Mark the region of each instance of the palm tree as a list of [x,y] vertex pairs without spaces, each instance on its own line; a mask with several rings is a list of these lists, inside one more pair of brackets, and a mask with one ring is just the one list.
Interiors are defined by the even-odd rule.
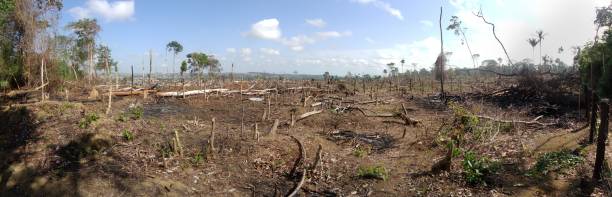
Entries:
[[173,80],[174,82],[175,64],[175,59],[178,54],[183,51],[183,46],[179,43],[176,41],[170,41],[166,46],[167,51],[172,52],[173,54],[173,64],[172,68]]
[[530,45],[532,48],[532,59],[535,59],[535,45],[536,47],[539,43],[538,39],[534,38],[531,38],[527,39],[527,41]]
[[405,60],[403,59],[400,61],[401,65],[401,73],[404,73],[403,64],[404,66]]
[[72,29],[78,38],[78,42],[81,48],[86,48],[88,52],[89,63],[88,76],[88,83],[90,84],[93,77],[94,67],[94,61],[93,59],[95,51],[94,50],[95,42],[95,38],[97,34],[101,31],[101,27],[97,23],[97,19],[91,19],[85,18],[75,22],[70,23],[67,27],[70,29]]
[[543,30],[538,30],[537,32],[536,30],[536,35],[538,39],[538,41],[540,48],[540,65],[542,65],[542,42],[544,38],[547,34],[542,31]]

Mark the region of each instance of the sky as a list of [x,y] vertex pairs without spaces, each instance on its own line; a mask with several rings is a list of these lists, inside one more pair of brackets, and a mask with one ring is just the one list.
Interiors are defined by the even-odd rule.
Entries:
[[[224,72],[230,72],[233,63],[235,72],[252,72],[322,74],[327,71],[335,75],[356,74],[381,74],[391,61],[398,65],[403,58],[406,63],[400,70],[430,69],[440,51],[440,33],[438,21],[441,6],[443,10],[442,20],[444,51],[453,53],[449,58],[450,68],[473,67],[472,60],[462,39],[446,29],[452,16],[458,16],[466,30],[467,41],[474,54],[479,54],[478,62],[506,57],[491,32],[491,27],[472,14],[480,9],[487,20],[496,24],[498,35],[506,47],[512,60],[517,61],[527,58],[539,60],[539,47],[533,50],[526,40],[535,36],[537,29],[547,33],[542,43],[542,53],[571,64],[573,55],[572,47],[583,45],[594,38],[595,30],[593,23],[596,7],[610,5],[610,0],[191,0],[169,1],[135,0],[65,0],[61,16],[60,27],[82,18],[97,18],[102,29],[98,37],[98,43],[110,46],[113,56],[119,63],[119,72],[128,73],[132,64],[136,72],[140,72],[145,58],[148,66],[149,51],[153,51],[153,72],[163,73],[176,71],[187,53],[200,51],[219,58]],[[176,40],[184,46],[184,52],[178,55],[174,66],[173,55],[167,52],[165,47],[167,43]],[[559,47],[566,49],[560,54]],[[62,33],[70,34],[65,28]]]

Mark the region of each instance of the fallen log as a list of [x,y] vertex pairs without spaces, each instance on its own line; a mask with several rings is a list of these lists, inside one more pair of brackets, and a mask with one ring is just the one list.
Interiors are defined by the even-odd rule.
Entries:
[[324,111],[322,110],[316,110],[318,111],[313,111],[305,113],[297,117],[296,122],[300,120],[304,119],[310,116],[321,113]]
[[228,89],[205,89],[203,90],[194,90],[182,92],[159,92],[155,95],[162,97],[169,97],[188,96],[202,94],[217,92],[220,93],[224,93],[230,90]]

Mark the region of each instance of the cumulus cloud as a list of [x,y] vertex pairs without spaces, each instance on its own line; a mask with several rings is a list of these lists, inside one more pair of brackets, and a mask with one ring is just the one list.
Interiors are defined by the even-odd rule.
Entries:
[[135,13],[135,0],[122,0],[110,2],[107,0],[88,0],[84,6],[80,6],[74,7],[67,11],[74,17],[78,19],[96,17],[100,17],[107,21],[121,21],[132,20]]
[[277,50],[269,48],[260,48],[260,51],[265,54],[272,55],[280,55],[280,52]]
[[379,0],[351,0],[354,2],[365,5],[373,5],[373,6],[378,8],[399,19],[400,20],[404,20],[404,18],[400,10],[397,9],[392,7],[389,3]]
[[234,48],[228,48],[225,50],[229,53],[235,53],[236,51],[236,49]]
[[248,33],[248,35],[253,36],[257,38],[263,39],[272,40],[280,39],[282,35],[281,30],[279,26],[279,22],[277,18],[273,18],[269,19],[265,19],[260,21],[256,23],[251,26],[251,30]]
[[321,28],[325,27],[327,23],[322,19],[318,18],[320,19],[308,19],[307,18],[306,23],[314,27]]
[[274,18],[262,20],[252,25],[251,29],[246,35],[265,40],[270,40],[284,45],[288,47],[294,51],[302,51],[306,45],[314,44],[318,41],[324,40],[330,38],[336,38],[348,36],[352,35],[352,32],[350,31],[339,32],[335,31],[319,32],[314,35],[309,36],[305,35],[300,35],[289,37],[283,37],[281,33],[280,23],[277,19]]

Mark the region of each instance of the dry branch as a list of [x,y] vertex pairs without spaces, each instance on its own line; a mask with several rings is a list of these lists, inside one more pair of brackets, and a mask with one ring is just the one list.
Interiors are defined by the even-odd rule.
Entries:
[[544,123],[538,122],[539,119],[543,117],[541,116],[540,116],[530,121],[512,120],[505,120],[497,119],[492,117],[481,115],[477,115],[478,118],[485,119],[497,122],[504,123],[516,123],[528,125],[536,125],[544,127],[557,125],[556,124],[558,123]]
[[296,137],[292,136],[289,136],[298,144],[299,150],[299,156],[294,165],[291,171],[290,175],[295,175],[297,172],[299,166],[302,166],[302,172],[300,180],[296,185],[291,191],[290,193],[285,196],[290,197],[296,196],[303,184],[304,184],[306,175],[306,170],[303,166],[306,159],[306,157],[305,150],[303,145]]

